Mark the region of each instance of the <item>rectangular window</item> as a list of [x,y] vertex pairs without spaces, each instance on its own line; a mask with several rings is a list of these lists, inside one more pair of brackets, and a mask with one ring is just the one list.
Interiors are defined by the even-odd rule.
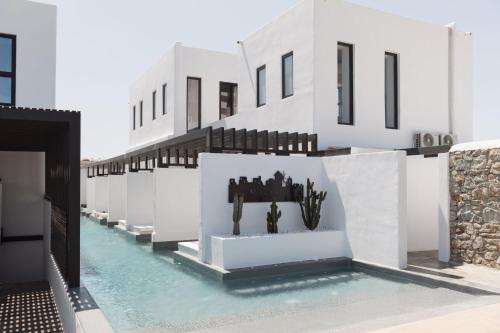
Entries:
[[136,107],[134,104],[133,109],[133,120],[132,118],[133,124],[133,130],[137,129],[136,128]]
[[293,52],[290,52],[282,57],[282,99],[292,96],[294,92],[293,91]]
[[15,104],[16,58],[16,36],[3,34],[0,33],[0,105],[7,106],[14,106]]
[[266,67],[265,65],[257,69],[257,108],[266,104]]
[[398,76],[398,58],[397,54],[390,53],[386,52],[385,55],[385,118],[386,128],[391,129],[399,129],[399,109],[398,102],[399,97]]
[[338,124],[353,125],[354,123],[354,112],[353,106],[354,102],[353,93],[353,45],[342,43],[338,43],[337,62],[337,70],[338,78],[337,76],[338,90]]
[[201,78],[196,78],[188,77],[187,82],[187,131],[201,128]]
[[156,118],[156,91],[154,91],[152,95],[152,119],[155,120]]
[[220,82],[220,120],[237,114],[238,94],[238,85],[234,83]]
[[140,127],[144,126],[143,125],[143,101],[140,101],[140,107],[139,122]]
[[167,104],[166,106],[167,100],[166,94],[167,92],[167,84],[163,84],[162,89],[162,113],[164,116],[167,112]]

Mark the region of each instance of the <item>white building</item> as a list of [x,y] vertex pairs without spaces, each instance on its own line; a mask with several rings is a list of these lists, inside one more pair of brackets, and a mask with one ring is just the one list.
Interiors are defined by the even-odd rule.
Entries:
[[157,64],[132,85],[130,96],[130,150],[184,133],[191,129],[209,126],[217,127],[313,133],[318,134],[319,147],[409,148],[414,146],[415,133],[425,132],[456,135],[459,142],[470,141],[472,137],[472,34],[456,30],[453,25],[443,26],[421,22],[338,0],[305,0],[261,29],[238,43],[234,54],[229,54],[182,47],[179,43]]

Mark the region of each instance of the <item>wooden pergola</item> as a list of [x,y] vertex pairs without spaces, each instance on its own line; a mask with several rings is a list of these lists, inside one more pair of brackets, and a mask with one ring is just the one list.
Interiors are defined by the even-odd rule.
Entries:
[[[79,215],[80,193],[80,113],[73,111],[63,111],[9,107],[0,106],[0,151],[45,152],[45,198],[51,202],[51,252],[55,259],[59,268],[69,287],[78,287],[80,283],[80,219]],[[31,240],[36,241],[40,240],[39,237]]]

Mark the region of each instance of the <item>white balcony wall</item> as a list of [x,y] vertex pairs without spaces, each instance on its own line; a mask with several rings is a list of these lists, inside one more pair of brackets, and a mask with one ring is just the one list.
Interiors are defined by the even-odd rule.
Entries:
[[192,240],[198,239],[199,224],[200,218],[199,214],[200,184],[200,174],[199,169],[174,168],[154,169],[154,227],[153,242],[156,243]]
[[86,183],[86,192],[87,212],[90,213],[96,209],[96,181],[97,177],[92,177],[94,178],[87,178]]
[[106,175],[106,177],[95,177],[95,207],[94,209],[98,212],[108,212],[109,206],[109,179]]
[[152,226],[154,219],[154,206],[153,204],[154,196],[153,173],[149,172],[132,172],[125,175],[127,184],[126,183],[127,191],[127,211],[126,209],[127,224],[133,226]]
[[85,168],[81,168],[80,171],[80,204],[87,204],[87,196],[86,192],[87,180],[87,169]]
[[55,109],[56,57],[56,34],[57,10],[56,6],[23,0],[1,0],[0,5],[0,33],[15,35],[17,39],[16,74],[16,106]]
[[127,177],[124,175],[108,175],[109,182],[108,199],[108,222],[117,222],[126,219],[127,195]]

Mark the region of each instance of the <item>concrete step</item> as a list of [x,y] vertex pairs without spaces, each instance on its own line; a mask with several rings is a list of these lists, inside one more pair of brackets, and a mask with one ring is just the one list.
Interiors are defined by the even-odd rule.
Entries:
[[179,248],[178,252],[194,257],[198,257],[199,245],[198,241],[194,241],[190,242],[182,242],[178,243],[178,248]]

